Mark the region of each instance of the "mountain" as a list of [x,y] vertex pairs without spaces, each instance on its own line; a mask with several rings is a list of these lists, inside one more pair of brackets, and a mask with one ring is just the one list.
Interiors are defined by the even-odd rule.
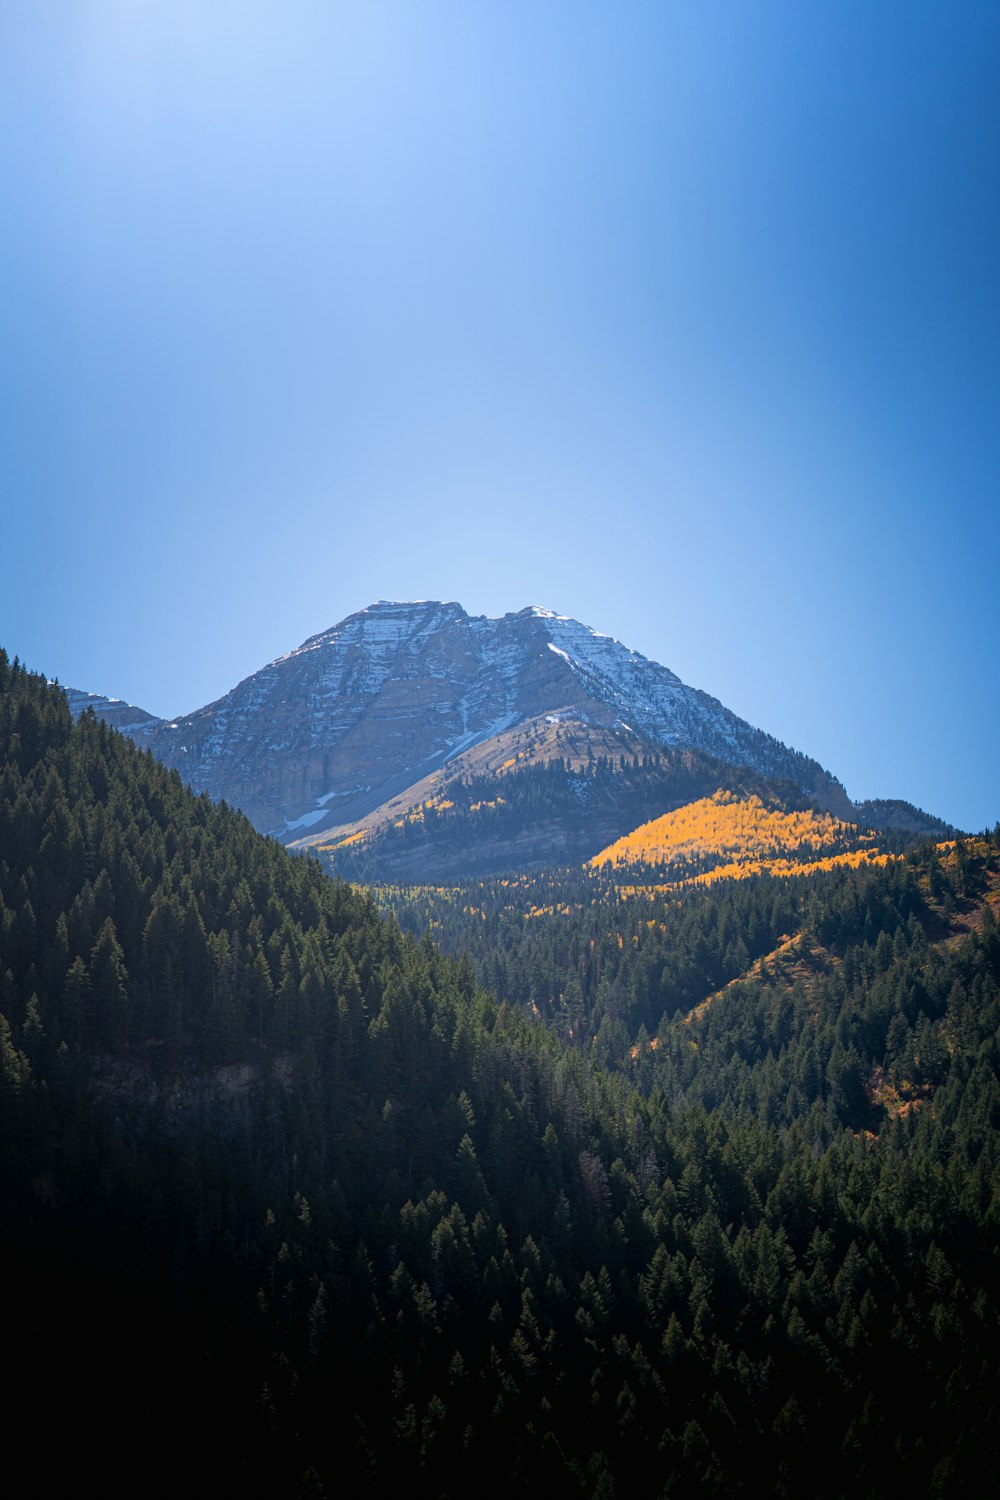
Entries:
[[[552,836],[574,854],[592,853],[639,822],[729,784],[734,767],[848,821],[858,816],[841,783],[819,764],[737,717],[713,697],[682,682],[673,672],[576,621],[536,606],[495,618],[468,615],[457,602],[382,602],[356,613],[266,666],[212,704],[168,723],[111,700],[71,692],[73,711],[88,706],[123,729],[196,788],[242,809],[256,828],[289,843],[316,844],[372,835],[414,818],[422,807],[455,802],[447,790],[478,777],[489,794],[479,802],[496,803],[496,789],[530,768],[557,764],[574,775],[553,824]],[[667,756],[666,777],[635,810],[623,782],[614,786],[623,808],[581,843],[586,810],[581,775],[603,762],[621,771],[652,756]],[[685,775],[697,764],[696,787],[676,789],[677,756],[686,756]],[[481,864],[495,869],[502,853],[487,840],[476,851]],[[503,858],[537,859],[537,852],[503,846]]]
[[101,720],[138,741],[150,735],[154,730],[163,726],[167,722],[121,699],[70,688],[64,689],[73,718],[78,717],[89,709]]

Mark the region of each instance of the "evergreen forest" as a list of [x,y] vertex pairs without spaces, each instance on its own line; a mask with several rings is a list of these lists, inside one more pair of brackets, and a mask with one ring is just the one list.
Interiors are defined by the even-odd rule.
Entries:
[[89,713],[73,724],[63,693],[0,652],[0,1211],[6,1287],[7,1426],[28,1494],[313,1496],[405,1490],[416,1496],[544,1494],[587,1497],[947,1495],[1000,1483],[1000,831],[898,851],[884,863],[797,876],[659,886],[648,872],[556,870],[434,889],[358,889],[254,832],[242,814],[210,801]]

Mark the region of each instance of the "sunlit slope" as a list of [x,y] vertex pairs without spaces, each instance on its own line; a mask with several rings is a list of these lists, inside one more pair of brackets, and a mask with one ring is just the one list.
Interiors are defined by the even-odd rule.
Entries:
[[813,809],[789,811],[776,804],[769,805],[755,794],[743,798],[722,789],[644,824],[603,850],[589,862],[591,868],[659,867],[668,880],[735,878],[764,872],[777,875],[832,868],[841,864],[884,863],[887,856],[878,852],[875,836],[830,814]]
[[[363,816],[342,822],[317,834],[306,834],[292,844],[292,848],[317,848],[321,854],[374,837],[388,829],[401,829],[431,822],[457,809],[458,815],[494,809],[497,797],[506,802],[504,782],[526,770],[558,763],[573,772],[584,772],[602,759],[617,766],[623,756],[630,762],[648,748],[632,731],[594,725],[565,713],[541,715],[520,723],[468,748],[419,780],[407,786]],[[468,798],[458,790],[459,782],[477,788]],[[496,787],[487,793],[488,779],[495,778]],[[696,758],[689,753],[684,759],[692,761]]]
[[407,789],[364,818],[302,841],[312,846],[335,872],[349,879],[400,884],[426,884],[550,865],[580,865],[615,840],[654,816],[707,796],[721,786],[738,796],[771,796],[771,786],[756,772],[732,768],[697,751],[648,752],[639,742],[580,721],[548,721],[544,718],[501,734]]

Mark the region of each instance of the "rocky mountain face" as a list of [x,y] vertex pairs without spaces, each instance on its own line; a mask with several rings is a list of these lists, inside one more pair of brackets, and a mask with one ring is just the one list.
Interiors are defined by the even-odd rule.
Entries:
[[155,729],[165,722],[144,710],[122,700],[71,688],[65,689],[70,709],[74,717],[78,717],[88,709],[92,709],[96,716],[121,732],[138,741],[144,740]]
[[[567,757],[567,737],[574,738],[576,758],[653,750],[697,750],[723,762],[793,783],[818,805],[848,817],[851,807],[842,786],[819,765],[743,721],[710,696],[683,683],[672,671],[573,620],[535,606],[496,619],[469,616],[457,602],[381,603],[353,615],[257,672],[216,702],[169,723],[95,695],[72,693],[75,712],[89,705],[181,773],[192,786],[241,808],[257,828],[291,842],[353,825],[379,808],[413,806],[410,789],[445,771],[452,775],[479,764],[486,746],[500,769],[520,756],[534,761]],[[542,731],[532,736],[532,752],[511,751],[530,723]]]

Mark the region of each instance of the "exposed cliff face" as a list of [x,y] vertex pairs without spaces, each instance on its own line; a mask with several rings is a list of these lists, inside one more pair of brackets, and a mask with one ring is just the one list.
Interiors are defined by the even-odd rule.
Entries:
[[169,723],[138,714],[124,728],[194,786],[241,808],[258,828],[290,841],[351,824],[469,751],[531,719],[570,719],[647,747],[691,748],[796,784],[823,806],[847,816],[850,806],[842,787],[823,768],[736,717],[715,699],[682,683],[672,672],[575,621],[534,606],[499,618],[471,617],[456,602],[382,603],[361,611],[260,670],[215,703]]

